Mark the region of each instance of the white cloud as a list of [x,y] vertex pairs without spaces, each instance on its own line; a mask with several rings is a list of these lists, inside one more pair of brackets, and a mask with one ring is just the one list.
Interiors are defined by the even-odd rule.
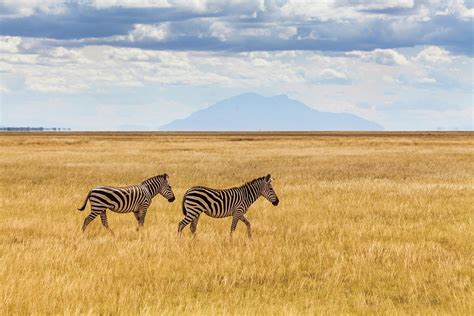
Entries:
[[168,38],[169,34],[169,23],[165,22],[158,24],[134,24],[133,29],[129,31],[127,35],[117,35],[101,38],[87,38],[89,45],[99,44],[98,45],[106,43],[108,45],[118,42],[126,42],[130,43],[146,41],[144,42],[159,42],[164,40]]
[[293,26],[280,26],[276,24],[266,27],[257,27],[235,28],[235,25],[227,22],[218,21],[212,23],[209,27],[209,34],[214,37],[215,37],[224,42],[229,41],[234,41],[241,38],[246,37],[277,37],[281,39],[287,40],[291,38],[297,34],[297,28]]
[[303,2],[299,0],[290,0],[286,1],[281,1],[282,5],[277,11],[283,17],[287,19],[292,19],[309,21],[314,19],[324,21],[335,21],[362,20],[370,16],[376,16],[384,18],[384,16],[376,12],[376,10],[397,9],[409,9],[414,8],[414,0],[395,0],[373,1],[349,1],[339,0],[317,1],[307,1]]
[[[80,48],[71,48],[57,47],[48,49],[43,48],[36,54],[29,54],[21,51],[14,53],[5,53],[0,55],[0,69],[6,73],[22,77],[26,88],[33,91],[48,92],[76,93],[81,91],[109,89],[115,87],[131,87],[142,86],[148,83],[153,83],[165,85],[176,84],[195,86],[245,87],[252,88],[259,86],[270,86],[274,83],[304,82],[304,78],[300,75],[291,60],[285,62],[281,60],[281,53],[269,52],[257,52],[232,55],[215,55],[211,53],[187,52],[176,52],[145,50],[134,48],[118,48],[110,46],[87,46]],[[339,78],[342,74],[331,70],[326,70],[323,74],[332,78]],[[299,55],[283,54],[285,59],[297,59]]]
[[452,61],[452,59],[448,51],[447,51],[442,48],[435,46],[429,46],[421,51],[414,59],[417,62],[419,62],[427,64],[450,64]]
[[437,83],[436,79],[428,77],[421,77],[423,78],[419,78],[416,80],[420,83],[428,84],[432,84]]
[[81,3],[86,3],[100,9],[113,7],[134,8],[177,8],[186,11],[201,13],[218,13],[226,10],[236,15],[243,14],[250,14],[259,11],[264,10],[265,6],[263,0],[229,0],[225,1],[219,0],[150,0],[85,0]]
[[134,29],[130,32],[129,37],[131,41],[152,40],[156,41],[160,41],[166,38],[168,34],[168,23],[161,23],[163,24],[154,25],[138,24],[134,25]]
[[[396,8],[401,9],[399,8],[405,9],[414,7],[414,0],[386,0],[382,1],[361,1],[354,4],[358,8],[369,10],[395,9]],[[351,4],[354,5],[353,1]]]
[[211,36],[218,38],[219,40],[224,42],[233,37],[235,33],[235,31],[230,24],[231,23],[220,21],[216,21],[211,24],[209,28],[209,33],[210,31]]
[[[324,55],[312,52],[273,52],[269,51],[234,54],[219,54],[203,52],[177,52],[146,50],[135,48],[120,48],[109,46],[88,46],[80,48],[66,48],[62,47],[44,48],[33,54],[20,50],[16,51],[19,44],[17,40],[12,43],[5,44],[7,50],[11,51],[0,55],[0,68],[3,72],[23,77],[27,89],[41,91],[72,92],[109,89],[115,87],[135,87],[153,83],[164,85],[178,85],[233,87],[238,88],[273,87],[289,85],[295,86],[320,84],[333,85],[347,85],[348,81],[353,85],[367,84],[371,86],[378,84],[398,86],[403,85],[415,85],[419,83],[437,83],[437,76],[416,63],[408,63],[404,55],[393,50],[375,50],[371,52],[353,52],[346,54],[357,58]],[[425,51],[413,59],[419,60],[433,57]],[[456,78],[465,78],[461,75],[456,73]]]
[[[254,16],[258,12],[264,12],[268,15],[279,16],[300,20],[307,20],[316,19],[324,21],[333,20],[345,20],[353,18],[360,19],[365,15],[381,16],[376,10],[405,9],[412,9],[416,8],[414,0],[355,1],[343,0],[310,1],[292,0],[278,0],[274,1],[262,0],[191,0],[187,1],[181,0],[79,0],[79,4],[87,4],[100,9],[113,7],[134,8],[175,8],[186,11],[212,14],[226,12],[233,15]],[[463,0],[431,0],[420,5],[414,13],[421,21],[431,14],[442,15],[456,15],[463,18],[472,18],[474,9],[467,9]],[[24,7],[24,11],[32,7],[39,7],[42,2],[49,3],[62,3],[58,0],[49,0],[45,1],[35,0],[29,1],[23,0],[21,5],[15,3],[19,1],[11,0],[5,0],[17,7]],[[49,7],[45,3],[42,7]]]
[[279,14],[286,19],[299,19],[309,21],[307,20],[318,19],[322,21],[337,20],[355,16],[356,14],[353,9],[342,8],[338,8],[338,10],[334,10],[335,1],[319,1],[305,2],[303,6],[301,2],[295,0],[289,0],[279,9]]
[[136,8],[164,8],[171,7],[171,1],[163,0],[79,0],[83,4],[87,4],[95,7],[101,9],[113,7]]
[[5,36],[0,36],[0,52],[15,53],[19,51],[19,47],[23,40],[19,37]]
[[472,8],[468,9],[465,5],[463,0],[448,0],[450,1],[446,1],[445,6],[444,8],[436,11],[434,15],[454,15],[459,17],[464,20],[472,20],[474,17],[474,8]]
[[290,27],[280,27],[277,29],[278,37],[288,40],[289,39],[297,34],[297,28],[292,26],[288,26]]
[[[303,74],[304,82],[308,84],[317,85],[344,85],[350,82],[348,76],[340,70],[336,70],[332,68],[326,67],[327,62],[323,60],[316,61],[317,64],[305,66],[297,62],[298,67],[298,71]],[[338,67],[342,68],[340,62],[334,62],[332,66]],[[317,60],[313,56],[312,61]]]
[[7,72],[15,72],[15,68],[19,65],[30,65],[30,67],[36,67],[38,60],[38,54],[22,54],[6,53],[2,53],[0,56],[0,71]]
[[404,65],[408,64],[408,61],[404,55],[392,49],[374,49],[376,50],[366,52],[364,51],[354,51],[346,53],[345,55],[358,57],[367,62],[373,62],[378,64],[394,66],[392,65]]
[[347,78],[347,77],[344,73],[328,68],[326,68],[321,71],[319,75],[319,78],[324,80],[341,79],[346,80]]
[[385,82],[389,84],[400,84],[400,81],[396,78],[393,77],[389,75],[383,75],[381,79]]
[[10,92],[10,88],[9,90],[6,85],[4,83],[0,82],[0,94],[4,94]]
[[23,17],[30,16],[38,12],[50,14],[60,14],[66,12],[66,4],[64,0],[3,0],[2,3],[5,8],[7,13],[1,14],[0,16],[9,17]]

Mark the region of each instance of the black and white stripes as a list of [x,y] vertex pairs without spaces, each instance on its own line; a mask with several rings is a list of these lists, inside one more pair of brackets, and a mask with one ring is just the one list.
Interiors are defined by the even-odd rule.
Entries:
[[147,210],[152,200],[159,193],[171,202],[175,201],[175,197],[168,182],[168,175],[164,174],[150,178],[139,184],[126,187],[120,187],[100,186],[93,189],[89,192],[82,206],[79,210],[84,210],[89,199],[91,206],[91,214],[85,218],[82,229],[84,231],[90,222],[100,215],[104,227],[111,231],[108,225],[106,211],[108,209],[115,212],[122,213],[133,212],[138,223],[139,227],[143,226]]
[[[204,187],[193,187],[185,193],[182,203],[182,210],[185,217],[178,225],[178,231],[179,235],[189,223],[191,232],[195,234],[199,218],[202,212],[213,218],[232,217],[231,234],[235,231],[238,221],[242,221],[246,226],[249,237],[251,237],[251,225],[245,215],[249,207],[262,195],[275,206],[279,204],[279,200],[272,186],[273,178],[269,175],[255,179],[239,187],[227,189],[215,189]],[[147,179],[139,184],[126,187],[99,186],[89,192],[79,210],[84,210],[89,200],[91,205],[91,213],[85,218],[82,228],[83,232],[91,221],[100,216],[103,226],[112,232],[108,225],[106,211],[108,209],[115,212],[122,213],[133,212],[138,223],[138,229],[143,226],[147,210],[156,194],[160,194],[171,202],[175,201],[175,197],[168,182],[168,175],[164,174]]]
[[232,216],[231,235],[235,229],[239,220],[246,224],[249,237],[251,237],[251,226],[249,221],[244,215],[248,209],[260,196],[264,197],[274,205],[278,205],[279,200],[274,191],[271,183],[272,179],[270,175],[255,179],[239,187],[221,190],[202,187],[193,187],[186,192],[182,202],[183,213],[185,217],[178,225],[179,235],[186,225],[191,224],[190,229],[193,234],[195,233],[200,214],[205,213],[209,216],[216,218]]

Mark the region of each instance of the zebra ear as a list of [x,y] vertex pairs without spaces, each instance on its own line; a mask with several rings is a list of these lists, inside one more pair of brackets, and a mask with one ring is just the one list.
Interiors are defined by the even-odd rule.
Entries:
[[167,173],[166,173],[163,175],[165,179],[168,179],[169,177]]
[[268,174],[267,175],[265,178],[266,182],[270,182],[271,180],[271,176],[272,175]]

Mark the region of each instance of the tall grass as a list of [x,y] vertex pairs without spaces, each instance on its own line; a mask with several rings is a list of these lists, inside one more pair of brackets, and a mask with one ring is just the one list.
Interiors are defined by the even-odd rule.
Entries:
[[[470,133],[418,134],[336,134],[325,136],[318,134],[96,134],[4,134],[0,135],[1,156],[0,235],[0,314],[46,313],[141,314],[238,314],[431,313],[473,314],[473,221],[474,135]],[[180,201],[184,191],[195,184],[221,188],[235,186],[268,173],[275,177],[274,187],[281,201],[276,208],[262,198],[247,212],[254,234],[252,241],[247,238],[244,224],[239,224],[233,239],[229,238],[231,218],[217,220],[201,215],[195,240],[186,228],[183,238],[177,238],[177,224],[183,218]],[[178,200],[172,204],[160,197],[155,198],[148,212],[143,232],[137,233],[134,215],[109,212],[109,223],[116,236],[109,235],[97,218],[83,235],[80,229],[87,212],[76,211],[90,188],[102,184],[119,186],[137,183],[148,177],[167,172]]]

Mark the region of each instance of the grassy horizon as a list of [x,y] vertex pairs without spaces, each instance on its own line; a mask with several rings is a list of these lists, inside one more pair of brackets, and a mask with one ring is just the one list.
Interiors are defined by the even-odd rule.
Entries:
[[[99,133],[50,133],[0,133],[1,154],[0,239],[0,314],[51,313],[84,314],[182,314],[381,314],[473,314],[473,226],[474,132],[283,133],[164,133],[105,132]],[[181,239],[176,234],[178,222],[182,219],[181,197],[188,188],[195,185],[223,188],[236,186],[269,173],[275,177],[274,187],[281,204],[275,207],[261,197],[247,212],[255,236],[249,241],[243,223],[239,223],[233,239],[229,239],[230,219],[215,219],[201,215],[195,239],[191,238],[188,225]],[[82,235],[81,226],[90,209],[89,203],[84,213],[77,211],[88,191],[98,185],[125,186],[167,172],[177,200],[169,204],[162,196],[154,199],[146,217],[144,230],[138,235],[134,215],[108,212],[109,223],[116,237],[109,234],[96,218]]]

